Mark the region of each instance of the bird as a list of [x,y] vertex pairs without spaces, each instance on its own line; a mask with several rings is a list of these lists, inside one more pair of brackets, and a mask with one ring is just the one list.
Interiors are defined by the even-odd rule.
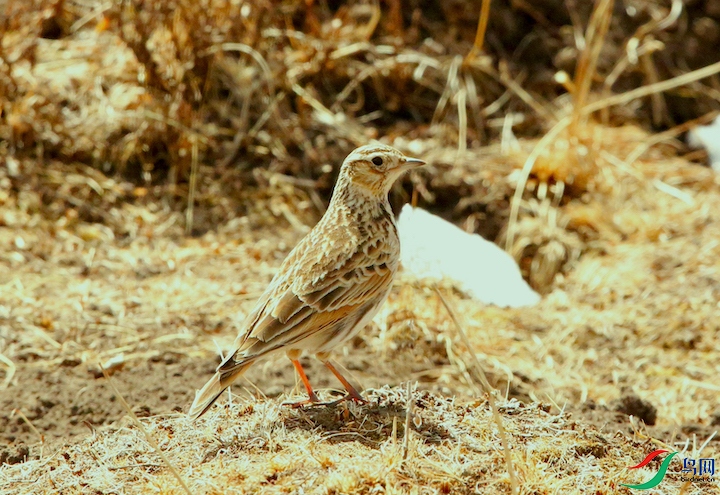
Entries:
[[298,406],[320,403],[298,359],[305,353],[312,354],[332,372],[348,392],[342,399],[365,403],[363,397],[337,369],[330,357],[332,350],[353,337],[369,323],[387,298],[399,264],[400,246],[396,223],[388,198],[392,185],[404,172],[426,164],[423,160],[408,157],[393,147],[376,142],[356,148],[348,155],[341,166],[328,208],[320,220],[287,256],[268,286],[242,324],[232,349],[217,368],[215,373],[197,393],[187,415],[194,420],[206,413],[223,391],[260,359],[285,351],[307,391],[308,399],[294,404]]

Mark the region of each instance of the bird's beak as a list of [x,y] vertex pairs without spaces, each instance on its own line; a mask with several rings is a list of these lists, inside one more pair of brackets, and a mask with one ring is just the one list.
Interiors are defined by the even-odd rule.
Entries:
[[405,164],[407,168],[414,168],[422,166],[426,164],[426,162],[422,160],[416,158],[412,158],[406,157],[404,160],[404,164]]

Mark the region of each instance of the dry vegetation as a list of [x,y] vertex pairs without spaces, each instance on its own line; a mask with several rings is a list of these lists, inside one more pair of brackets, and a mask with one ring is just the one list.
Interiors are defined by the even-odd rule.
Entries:
[[[294,410],[280,406],[276,401],[244,401],[202,420],[196,429],[185,418],[156,416],[144,424],[168,455],[191,492],[212,494],[318,492],[342,494],[353,493],[507,493],[509,486],[494,425],[485,400],[465,403],[416,391],[408,441],[404,433],[406,397],[402,390],[385,388],[370,392],[371,406],[360,408]],[[525,406],[513,400],[500,405],[516,450],[524,452],[515,462],[526,493],[560,493],[581,487],[584,493],[614,493],[624,477],[624,467],[635,463],[636,452],[645,443],[620,437],[611,441],[564,415],[549,414],[540,406]],[[29,462],[17,467],[12,475],[31,480],[32,489],[20,493],[72,493],[78,489],[96,493],[136,492],[182,493],[181,487],[138,430],[123,424],[63,450],[62,461]],[[667,489],[677,488],[677,483],[667,483]]]
[[[0,65],[0,489],[4,493],[397,493],[509,493],[514,489],[505,459],[508,453],[520,493],[628,493],[619,483],[646,481],[657,469],[658,460],[636,473],[625,469],[658,447],[681,451],[685,457],[719,458],[720,289],[720,179],[676,139],[694,123],[711,121],[720,106],[716,41],[720,39],[720,13],[713,2],[513,2],[492,4],[486,31],[476,1],[305,2],[10,0],[2,3]],[[397,205],[411,200],[507,247],[544,300],[534,308],[498,309],[446,292],[470,343],[469,349],[434,290],[403,276],[371,328],[348,345],[339,358],[366,387],[371,405],[294,410],[280,404],[300,391],[284,357],[255,368],[224,403],[193,427],[182,413],[232,340],[240,322],[287,252],[321,215],[339,164],[348,150],[377,136],[430,162],[392,192]],[[719,493],[720,483],[682,483],[676,462],[657,493]],[[503,449],[474,355],[493,386],[509,449]],[[336,385],[318,365],[309,362],[309,375],[328,398]],[[129,420],[121,398],[125,398],[141,424]],[[410,395],[402,384],[418,383]]]

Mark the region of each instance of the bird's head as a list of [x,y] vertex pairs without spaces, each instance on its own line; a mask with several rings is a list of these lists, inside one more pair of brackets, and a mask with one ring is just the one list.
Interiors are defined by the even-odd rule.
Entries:
[[359,188],[362,192],[382,199],[386,198],[394,182],[406,171],[424,165],[425,162],[419,159],[407,157],[395,148],[379,143],[372,143],[358,148],[351,152],[343,163],[338,181],[338,186],[342,183],[347,186]]

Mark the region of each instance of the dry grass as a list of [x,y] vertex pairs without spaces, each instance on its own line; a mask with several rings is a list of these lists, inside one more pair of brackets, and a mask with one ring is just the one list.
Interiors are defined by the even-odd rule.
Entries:
[[[95,394],[87,403],[98,409],[115,394],[97,378],[95,363],[121,357],[112,378],[136,410],[161,413],[142,420],[193,493],[240,493],[259,486],[269,492],[288,490],[292,483],[320,493],[322,479],[338,493],[367,493],[379,487],[393,491],[509,493],[510,487],[496,424],[485,401],[477,401],[468,352],[436,294],[403,278],[372,327],[339,358],[369,386],[419,381],[408,461],[401,461],[406,398],[402,387],[367,392],[381,403],[365,408],[294,411],[279,406],[285,397],[258,398],[259,392],[275,396],[292,390],[292,370],[280,359],[259,367],[250,378],[260,389],[240,384],[249,390],[228,409],[217,409],[196,429],[170,409],[187,407],[193,391],[212,369],[217,349],[229,346],[240,320],[292,244],[304,233],[291,219],[311,224],[316,213],[301,186],[283,185],[273,192],[248,190],[254,209],[197,239],[183,239],[180,213],[163,208],[161,195],[141,207],[118,200],[112,207],[110,192],[87,199],[114,219],[114,230],[130,233],[115,239],[100,225],[61,216],[53,222],[32,207],[30,194],[9,197],[2,210],[5,225],[0,231],[5,263],[15,270],[3,279],[3,355],[16,366],[13,382],[30,386],[36,376],[44,381],[57,369],[86,376],[67,383],[69,397],[46,412],[6,395],[4,403],[20,407],[39,431],[46,431],[51,411],[92,422],[117,421],[126,413],[116,407],[96,416],[71,411],[78,395]],[[466,320],[469,342],[494,387],[531,405],[502,400],[499,407],[522,493],[586,492],[615,493],[619,483],[649,478],[651,468],[634,476],[624,470],[657,445],[692,451],[715,432],[718,362],[717,305],[720,195],[718,179],[707,169],[688,164],[657,147],[631,167],[611,158],[625,156],[647,137],[641,130],[597,128],[594,133],[603,142],[603,179],[594,181],[586,199],[552,206],[585,250],[581,258],[570,260],[548,294],[535,308],[499,309],[456,298],[453,303]],[[136,427],[124,420],[86,435],[76,428],[72,442],[48,437],[44,446],[22,421],[12,419],[14,435],[30,444],[30,461],[0,469],[3,491],[35,494],[40,487],[67,492],[113,491],[124,485],[138,491],[180,492],[180,488]],[[634,395],[657,408],[657,425],[645,426],[615,411],[620,399]],[[147,366],[179,355],[178,377]],[[179,387],[186,393],[165,404],[154,398]],[[104,191],[123,190],[124,184],[107,179],[96,181]],[[517,237],[542,247],[544,241],[523,229]],[[707,458],[719,454],[715,439],[700,454]],[[486,174],[502,166],[486,152]],[[680,486],[676,471],[664,483],[668,491]],[[685,493],[707,493],[707,487],[694,484]],[[436,149],[431,156],[456,153],[454,149]],[[322,386],[335,386],[319,373]],[[234,209],[233,202],[214,207]]]
[[[185,417],[154,417],[142,421],[173,462],[191,492],[212,494],[297,492],[358,494],[379,491],[387,493],[509,493],[509,485],[492,416],[485,401],[465,402],[414,391],[414,409],[407,457],[403,459],[405,392],[400,388],[383,388],[369,393],[371,405],[360,408],[353,406],[326,409],[292,410],[272,401],[244,400],[214,411],[193,427]],[[635,462],[643,440],[611,439],[563,414],[550,414],[538,405],[526,406],[513,400],[498,404],[513,443],[512,457],[522,483],[522,493],[616,493],[620,482],[628,481],[623,469]],[[100,432],[58,454],[2,470],[2,488],[19,494],[108,492],[125,491],[132,493],[182,493],[180,488],[137,428],[124,425]],[[668,480],[663,487],[668,490],[679,489],[680,483]],[[709,493],[693,489],[685,493]]]
[[[655,466],[634,474],[625,470],[659,445],[695,457],[717,457],[720,294],[720,180],[709,170],[678,157],[677,129],[652,136],[632,122],[673,122],[671,91],[683,84],[694,100],[715,101],[717,64],[681,74],[658,56],[672,47],[675,11],[649,2],[637,20],[610,18],[612,0],[570,11],[573,41],[553,54],[552,72],[570,58],[582,61],[560,80],[569,92],[556,98],[559,86],[547,89],[548,69],[520,50],[511,57],[501,48],[518,44],[499,35],[505,4],[481,11],[465,8],[404,12],[402,2],[344,4],[332,11],[324,2],[179,2],[174,11],[150,0],[101,5],[89,0],[57,1],[8,2],[0,52],[0,160],[0,356],[0,421],[4,423],[0,483],[2,493],[181,493],[181,486],[142,433],[147,430],[192,493],[292,492],[300,487],[307,493],[511,493],[507,453],[522,493],[618,493],[619,483],[648,479]],[[370,406],[293,410],[279,404],[298,388],[283,358],[256,367],[234,391],[240,394],[193,426],[180,414],[237,332],[237,326],[289,250],[322,213],[335,169],[347,149],[376,135],[427,160],[430,165],[392,193],[396,203],[416,198],[471,230],[505,243],[530,281],[546,297],[533,309],[495,309],[454,295],[451,302],[466,323],[464,342],[434,291],[403,277],[371,328],[341,350],[339,359],[369,387]],[[509,448],[501,448],[497,424],[478,389],[476,360],[502,398],[497,403]],[[682,484],[675,469],[661,487],[665,492],[710,493],[717,485]],[[513,1],[516,11],[531,17],[543,32],[555,32],[542,6]],[[310,375],[327,397],[335,384],[311,364]],[[125,420],[118,394],[126,398],[142,427]],[[645,85],[623,94],[608,94],[638,76]],[[600,116],[617,127],[597,124],[590,115],[611,108]],[[415,384],[411,409],[402,384]],[[118,390],[108,387],[98,363],[107,370]],[[545,129],[551,129],[541,140],[521,138]],[[633,37],[618,37],[630,24]]]

